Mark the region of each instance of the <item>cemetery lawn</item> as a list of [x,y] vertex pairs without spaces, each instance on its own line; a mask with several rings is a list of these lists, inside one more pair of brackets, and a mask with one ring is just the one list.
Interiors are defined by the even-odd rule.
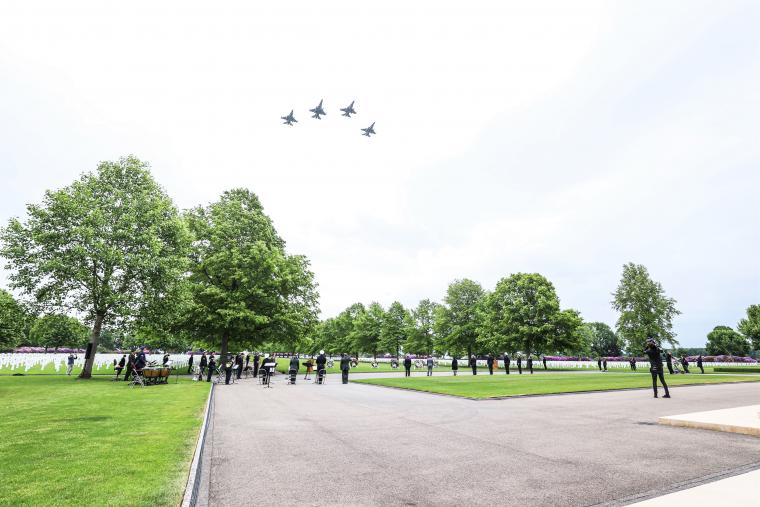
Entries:
[[0,377],[0,477],[0,506],[61,505],[175,506],[180,504],[203,415],[210,384],[180,378],[178,383],[140,388],[129,388],[126,382],[112,382],[109,377],[102,376],[87,380],[77,380],[74,376],[31,376],[22,377]]
[[[551,374],[496,375],[412,377],[359,379],[352,382],[422,391],[477,399],[531,395],[638,388],[651,388],[651,375],[647,373]],[[728,382],[760,381],[760,376],[734,375],[703,375],[699,374],[681,375],[666,375],[666,382],[670,386],[723,383]],[[661,397],[663,392],[660,386]]]

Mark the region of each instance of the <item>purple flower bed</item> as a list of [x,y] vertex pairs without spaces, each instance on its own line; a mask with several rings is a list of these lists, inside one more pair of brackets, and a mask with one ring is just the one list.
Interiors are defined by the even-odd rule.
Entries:
[[[750,364],[755,364],[759,362],[751,357],[743,356],[720,355],[716,356],[703,356],[703,362],[726,362]],[[597,358],[574,356],[545,356],[547,361],[596,361]],[[611,361],[624,361],[626,362],[630,360],[630,356],[610,356],[601,358],[604,360]],[[696,362],[698,356],[688,356],[687,358],[689,362]],[[636,357],[636,361],[643,361],[647,360],[646,358]]]
[[58,348],[57,350],[50,348],[46,351],[44,347],[30,347],[19,347],[13,350],[16,353],[57,353],[84,353],[85,349],[65,348],[66,347]]

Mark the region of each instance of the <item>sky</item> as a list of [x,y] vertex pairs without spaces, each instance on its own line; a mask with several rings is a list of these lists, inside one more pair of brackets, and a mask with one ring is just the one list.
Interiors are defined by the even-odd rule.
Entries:
[[[226,189],[245,186],[257,194],[291,252],[309,257],[319,285],[323,318],[335,315],[353,302],[414,305],[424,298],[440,301],[452,280],[471,277],[490,291],[501,278],[517,272],[539,272],[554,283],[563,307],[579,309],[585,320],[616,323],[610,301],[626,262],[644,264],[681,310],[673,325],[682,346],[702,346],[714,325],[735,326],[750,304],[760,303],[760,20],[760,2],[738,1],[423,1],[133,2],[5,0],[0,9],[0,223],[25,213],[25,204],[39,202],[45,190],[63,187],[102,161],[133,154],[150,163],[155,177],[182,209],[212,202]],[[318,121],[307,113],[323,98],[327,115]],[[343,118],[338,110],[355,99],[356,117]],[[279,119],[293,108],[298,124],[289,128]],[[377,135],[367,139],[359,130],[374,122]],[[0,286],[7,286],[6,273],[0,271]]]

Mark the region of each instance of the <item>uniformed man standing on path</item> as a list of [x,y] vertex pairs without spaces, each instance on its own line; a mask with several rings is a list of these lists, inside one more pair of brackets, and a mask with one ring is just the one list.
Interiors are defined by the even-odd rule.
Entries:
[[472,373],[473,375],[477,375],[477,361],[475,355],[471,355],[471,357],[469,361],[469,364],[472,369]]
[[664,378],[662,366],[662,351],[657,345],[653,337],[648,337],[644,351],[648,356],[650,364],[650,371],[652,378],[654,397],[657,398],[658,394],[657,381],[658,377],[665,390],[665,394],[664,398],[670,398],[668,387]]
[[522,359],[521,355],[518,355],[517,360],[518,372],[521,376],[522,372]]
[[508,374],[510,373],[510,365],[511,361],[509,356],[507,352],[505,352],[503,358],[504,365],[505,369],[507,375]]
[[492,354],[487,355],[487,364],[489,371],[489,375],[493,375],[494,362],[494,358]]
[[410,377],[410,374],[412,363],[411,357],[408,353],[405,357],[404,362],[405,373],[405,377]]
[[128,357],[126,367],[126,373],[124,379],[126,381],[128,381],[130,377],[133,373],[133,368],[135,357],[135,352],[131,351]]
[[207,382],[211,382],[211,377],[213,372],[214,372],[216,365],[216,361],[213,355],[212,355],[207,368]]
[[530,369],[530,374],[533,374],[533,360],[531,355],[529,355],[528,358],[527,363],[529,371]]
[[543,356],[542,360],[543,364],[544,370],[548,370],[546,356]]
[[606,372],[607,372],[607,357],[603,358],[603,371]]
[[703,361],[702,355],[699,355],[697,359],[697,366],[701,371],[702,374],[704,374]]
[[428,356],[426,363],[427,367],[427,376],[432,376],[433,372],[434,365],[434,361],[432,356]]
[[666,362],[669,373],[670,375],[674,374],[673,365],[672,363],[673,359],[672,355],[669,351],[666,355]]
[[350,365],[350,359],[346,353],[343,353],[340,363],[340,367],[342,374],[342,383],[347,385],[348,380]]
[[190,374],[192,371],[193,364],[194,360],[194,356],[192,352],[191,351],[188,361],[188,369],[187,373]]
[[454,357],[452,358],[451,367],[454,376],[457,376],[458,370],[458,361],[456,357]]
[[297,354],[294,354],[290,361],[289,368],[289,372],[292,384],[295,384],[297,376],[298,371],[300,367],[299,359]]
[[602,371],[602,361],[601,356],[599,356],[597,362],[599,371]]
[[258,375],[258,374],[260,359],[258,352],[254,352],[253,365],[253,373],[255,379]]

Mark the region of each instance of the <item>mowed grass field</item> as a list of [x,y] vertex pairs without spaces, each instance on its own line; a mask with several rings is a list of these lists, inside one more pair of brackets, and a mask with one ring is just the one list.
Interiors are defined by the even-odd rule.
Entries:
[[[474,399],[530,395],[637,388],[651,388],[651,377],[649,373],[624,373],[574,374],[552,373],[551,374],[517,375],[501,375],[410,377],[366,379],[354,380],[353,382],[459,396]],[[738,375],[703,375],[699,374],[681,375],[666,375],[666,382],[671,386],[751,381],[760,381],[760,376]]]
[[86,505],[99,506],[176,506],[180,503],[209,391],[209,384],[180,379],[179,383],[130,389],[125,382],[111,382],[107,376],[78,381],[74,376],[0,377],[0,506]]

